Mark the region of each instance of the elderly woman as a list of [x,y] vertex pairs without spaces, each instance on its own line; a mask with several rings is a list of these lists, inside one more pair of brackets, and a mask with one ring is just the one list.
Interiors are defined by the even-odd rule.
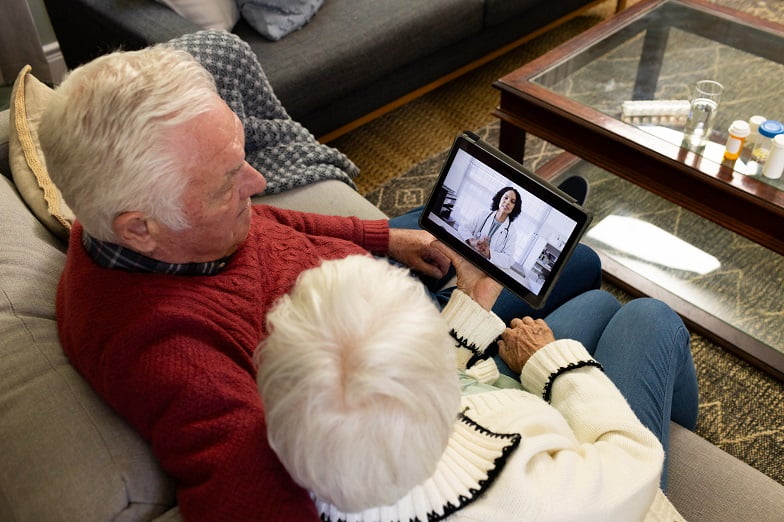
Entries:
[[[606,292],[592,291],[575,298],[548,316],[547,322],[526,317],[507,327],[489,310],[501,288],[450,252],[458,273],[458,289],[440,314],[426,293],[406,271],[366,257],[351,256],[302,273],[292,292],[281,299],[267,318],[271,334],[257,352],[259,388],[266,411],[269,443],[296,482],[310,490],[323,520],[389,521],[400,520],[681,520],[659,489],[670,417],[691,428],[697,420],[697,390],[688,333],[679,318],[664,303],[646,298],[622,306]],[[500,354],[521,378],[515,385],[502,379],[483,349],[501,333]]]

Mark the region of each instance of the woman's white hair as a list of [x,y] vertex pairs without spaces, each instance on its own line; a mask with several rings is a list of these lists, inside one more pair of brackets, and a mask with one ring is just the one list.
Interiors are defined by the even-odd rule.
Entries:
[[182,209],[183,177],[181,162],[170,150],[167,133],[171,128],[190,120],[209,109],[217,96],[213,77],[187,52],[157,46],[137,51],[112,53],[98,58],[72,71],[55,91],[41,119],[39,136],[50,176],[85,229],[96,238],[115,242],[112,224],[116,216],[127,211],[141,211],[172,229],[182,229],[188,225]]
[[453,347],[446,324],[421,283],[405,270],[367,256],[352,256],[342,260],[326,261],[319,267],[303,272],[289,295],[282,297],[267,317],[270,335],[257,352],[259,390],[265,407],[269,443],[296,482],[347,513],[394,503],[412,488],[431,476],[444,450],[458,414],[460,397]]

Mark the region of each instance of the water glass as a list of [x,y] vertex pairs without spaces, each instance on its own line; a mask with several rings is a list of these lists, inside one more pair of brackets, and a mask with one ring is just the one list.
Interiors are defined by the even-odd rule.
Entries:
[[696,83],[684,132],[682,147],[700,153],[708,141],[716,119],[717,109],[724,87],[718,82],[711,80],[701,80]]

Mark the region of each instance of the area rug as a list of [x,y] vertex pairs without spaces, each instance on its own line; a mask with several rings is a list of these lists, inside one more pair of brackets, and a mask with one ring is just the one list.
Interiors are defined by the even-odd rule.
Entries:
[[[766,474],[780,483],[784,483],[784,384],[759,370],[703,337],[693,333],[691,337],[691,345],[700,387],[700,416],[696,432],[715,445]],[[424,203],[447,155],[445,150],[411,167],[402,175],[391,180],[366,195],[367,199],[390,216],[397,216]],[[526,166],[534,171],[563,151],[529,135],[526,145]],[[487,141],[497,145],[498,125],[494,123],[479,130],[478,134]],[[603,287],[624,302],[631,300],[632,296],[606,282]]]

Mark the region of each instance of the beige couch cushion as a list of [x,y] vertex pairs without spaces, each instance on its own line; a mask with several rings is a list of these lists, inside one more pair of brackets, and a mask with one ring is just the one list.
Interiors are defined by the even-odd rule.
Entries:
[[63,243],[48,232],[26,207],[8,179],[0,175],[0,236],[4,239],[0,253],[0,419],[0,519],[18,522],[137,520],[150,520],[170,509],[175,503],[174,490],[170,480],[163,474],[145,443],[99,399],[69,364],[60,347],[55,320],[55,292],[65,258]]
[[36,79],[30,72],[30,66],[26,66],[18,75],[12,93],[10,110],[9,162],[14,181],[23,198],[33,212],[50,231],[64,239],[68,237],[74,218],[72,211],[65,203],[60,192],[49,177],[44,157],[38,138],[37,128],[40,117],[53,90]]
[[287,209],[299,210],[328,215],[354,216],[364,219],[387,219],[386,215],[359,194],[347,184],[338,180],[328,179],[280,193],[254,197],[252,202],[265,204]]
[[743,462],[730,456],[719,448],[675,423],[671,423],[668,487],[667,495],[685,519],[691,522],[710,521],[768,521],[781,520],[784,513],[784,489],[782,485]]

